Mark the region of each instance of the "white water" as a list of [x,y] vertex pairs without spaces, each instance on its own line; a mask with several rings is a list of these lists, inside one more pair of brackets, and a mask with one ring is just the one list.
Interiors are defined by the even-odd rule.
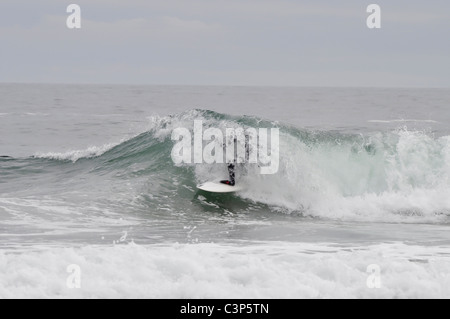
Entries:
[[[0,252],[0,298],[24,297],[29,298],[248,298],[442,298],[450,295],[450,265],[447,248],[411,246],[401,244],[382,244],[364,247],[351,247],[341,248],[332,244],[296,244],[256,242],[250,246],[237,244],[161,245],[140,246],[133,244],[105,247],[61,248],[23,253]],[[81,289],[68,289],[67,282],[70,276],[66,268],[75,263],[81,270]],[[379,287],[369,271],[371,264],[380,268]]]

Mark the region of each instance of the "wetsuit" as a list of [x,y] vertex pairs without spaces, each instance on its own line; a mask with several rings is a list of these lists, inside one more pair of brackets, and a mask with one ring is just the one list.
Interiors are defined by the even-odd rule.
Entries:
[[[235,158],[234,163],[232,163],[228,164],[229,180],[225,180],[221,181],[221,183],[232,186],[235,186],[235,165],[237,162],[237,154],[235,154]],[[247,159],[249,156],[250,150],[249,143],[247,143],[247,137],[246,135],[245,150]],[[237,143],[237,139],[234,139],[234,143],[236,144]]]
[[226,184],[231,186],[235,186],[235,165],[232,163],[231,162],[228,166],[229,178],[229,180],[220,181],[222,182],[220,183]]

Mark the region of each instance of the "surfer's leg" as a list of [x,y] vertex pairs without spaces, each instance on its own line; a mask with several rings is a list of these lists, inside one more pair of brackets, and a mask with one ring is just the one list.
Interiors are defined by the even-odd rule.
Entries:
[[229,164],[228,167],[229,176],[229,180],[221,181],[221,183],[233,186],[235,185],[235,165],[233,164]]
[[235,186],[235,166],[234,164],[230,164],[228,167],[229,174],[230,178],[231,185]]

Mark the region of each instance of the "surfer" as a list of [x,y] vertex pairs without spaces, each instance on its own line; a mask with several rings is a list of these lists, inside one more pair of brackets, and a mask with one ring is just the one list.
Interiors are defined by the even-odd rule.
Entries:
[[231,186],[235,186],[235,165],[232,163],[231,162],[228,166],[229,178],[229,180],[224,180],[220,182],[223,184],[229,185]]
[[[229,179],[221,181],[222,184],[225,184],[231,186],[235,186],[236,182],[235,181],[235,171],[237,160],[237,152],[233,153],[235,154],[234,163],[229,163],[228,166]],[[250,148],[248,140],[249,140],[249,136],[245,134],[245,149],[246,157],[244,161],[244,163],[249,156],[250,152]],[[234,145],[236,148],[238,142],[237,138],[234,138]]]

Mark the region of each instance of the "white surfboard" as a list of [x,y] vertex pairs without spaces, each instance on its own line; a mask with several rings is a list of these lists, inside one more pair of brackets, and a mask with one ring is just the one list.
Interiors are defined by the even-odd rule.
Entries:
[[208,192],[215,193],[230,193],[237,192],[243,190],[242,186],[237,185],[233,186],[228,185],[217,182],[207,182],[197,186],[198,189]]

